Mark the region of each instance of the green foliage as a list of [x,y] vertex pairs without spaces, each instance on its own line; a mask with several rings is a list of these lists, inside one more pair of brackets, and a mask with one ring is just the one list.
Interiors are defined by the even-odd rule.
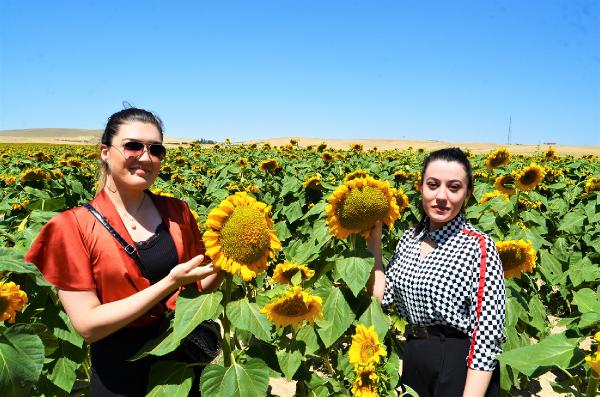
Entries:
[[[391,230],[384,229],[383,244],[384,257],[389,258],[403,232],[420,219],[420,203],[414,186],[424,154],[413,150],[378,152],[331,150],[335,158],[330,164],[322,159],[322,152],[297,148],[269,148],[234,145],[209,149],[195,145],[170,149],[154,187],[188,202],[203,224],[210,209],[236,191],[250,191],[255,198],[271,206],[270,213],[283,248],[273,262],[295,261],[316,270],[312,280],[293,279],[293,283],[323,299],[322,319],[301,325],[296,329],[274,327],[259,310],[286,290],[271,280],[272,268],[249,284],[235,278],[214,294],[200,294],[188,288],[178,297],[176,313],[159,338],[149,342],[133,359],[150,355],[165,356],[177,348],[184,337],[202,321],[219,317],[225,329],[227,350],[217,363],[205,367],[200,384],[204,396],[266,396],[269,377],[284,377],[296,381],[298,396],[348,396],[353,376],[347,355],[355,324],[373,325],[381,341],[388,347],[388,356],[384,369],[390,395],[417,395],[399,385],[398,367],[402,358],[402,329],[406,321],[385,313],[365,289],[373,266],[362,237],[338,241],[330,235],[326,220],[327,198],[349,172],[361,169],[403,191],[411,202]],[[600,175],[598,158],[546,157],[541,152],[531,156],[513,156],[508,165],[491,171],[485,167],[485,154],[471,157],[476,179],[474,197],[464,212],[468,220],[496,240],[526,239],[532,242],[538,258],[534,272],[507,281],[507,320],[505,326],[506,341],[500,361],[503,394],[516,393],[548,371],[558,375],[553,387],[556,392],[584,396],[592,374],[582,358],[591,351],[580,348],[600,327],[600,193],[585,191],[586,180]],[[74,329],[60,306],[54,289],[48,285],[34,265],[23,263],[23,255],[43,225],[59,212],[91,200],[95,191],[94,175],[98,162],[95,147],[49,146],[3,147],[0,158],[0,268],[1,280],[14,281],[28,294],[29,304],[17,316],[17,324],[4,323],[0,341],[0,387],[5,395],[67,395],[89,380],[88,347]],[[494,190],[495,177],[511,173],[534,161],[547,168],[547,176],[535,190],[478,203],[485,194]],[[153,366],[148,395],[186,395],[191,383],[193,365],[168,360]],[[260,171],[259,163],[269,158],[277,160],[282,167],[272,172]],[[45,177],[38,180],[24,180],[19,176],[31,168],[39,168]],[[302,183],[318,173],[322,186],[316,190],[306,188]],[[396,178],[395,172],[401,170],[413,175],[408,180]],[[238,164],[241,157],[247,158],[248,166]]]

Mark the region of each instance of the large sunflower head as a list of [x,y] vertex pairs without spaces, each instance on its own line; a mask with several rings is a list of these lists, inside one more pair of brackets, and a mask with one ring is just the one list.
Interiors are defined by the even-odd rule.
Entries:
[[278,264],[275,269],[273,275],[273,279],[278,282],[282,284],[291,284],[293,277],[299,272],[301,272],[301,277],[302,281],[308,280],[314,276],[315,271],[309,268],[305,265],[285,260],[283,264]]
[[280,168],[281,168],[281,166],[279,162],[276,159],[270,158],[269,159],[262,161],[259,166],[260,170],[264,172],[273,172]]
[[16,315],[16,311],[21,311],[28,302],[28,296],[24,291],[20,290],[20,286],[12,282],[4,283],[0,282],[0,321],[8,320],[9,323],[15,323]]
[[352,338],[352,343],[349,352],[349,357],[350,363],[357,367],[362,367],[374,365],[380,362],[381,358],[386,356],[387,353],[385,347],[380,342],[373,326],[367,327],[362,324],[357,324],[356,331]]
[[203,236],[207,254],[213,261],[214,265],[231,274],[239,273],[245,281],[250,281],[260,272],[267,269],[267,259],[274,256],[276,251],[280,249],[281,245],[272,227],[273,223],[268,214],[270,207],[250,196],[245,192],[237,192],[224,200],[208,214],[208,218],[206,222],[206,230]]
[[502,198],[505,202],[509,202],[509,198],[507,194],[497,190],[494,191],[485,193],[480,200],[479,203],[482,204],[494,198],[498,197]]
[[383,182],[369,177],[350,180],[339,186],[329,197],[325,210],[328,217],[327,221],[331,233],[339,239],[345,239],[351,234],[361,234],[367,238],[375,222],[380,220],[391,228],[400,215],[400,210],[394,196],[394,192],[387,181]]
[[485,161],[486,166],[490,171],[501,166],[508,164],[510,160],[510,152],[505,148],[498,148],[492,152],[488,155]]
[[358,152],[363,151],[363,145],[361,144],[356,143],[352,143],[350,146],[350,150]]
[[379,389],[380,378],[373,366],[369,366],[367,367],[360,367],[356,369],[355,373],[356,377],[352,384],[351,391],[353,396],[358,397],[379,397],[378,389]]
[[284,295],[274,300],[270,303],[266,305],[261,309],[261,313],[266,314],[267,318],[277,326],[285,327],[289,325],[296,329],[306,320],[313,324],[316,319],[322,318],[322,301],[320,297],[312,295],[308,292],[304,291],[298,286],[294,286],[284,293]]
[[515,178],[511,175],[504,175],[502,176],[498,176],[495,181],[494,185],[495,189],[499,191],[508,195],[512,195],[516,192],[515,185]]
[[585,192],[600,191],[600,178],[594,177],[592,177],[586,181],[585,188]]
[[515,173],[514,176],[516,185],[519,189],[524,190],[533,190],[543,179],[545,174],[543,168],[534,163]]
[[508,240],[495,243],[503,266],[505,277],[506,279],[515,278],[520,278],[522,273],[527,272],[532,272],[536,265],[537,256],[530,240]]

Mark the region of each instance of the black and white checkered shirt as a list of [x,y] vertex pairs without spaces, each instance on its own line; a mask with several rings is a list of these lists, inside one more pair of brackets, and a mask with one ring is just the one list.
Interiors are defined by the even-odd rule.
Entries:
[[[503,333],[503,326],[505,319],[505,291],[503,270],[494,241],[487,235],[465,222],[463,215],[459,215],[438,230],[428,230],[427,226],[419,233],[415,234],[415,228],[406,231],[396,247],[395,252],[386,269],[386,285],[382,306],[388,306],[394,302],[401,317],[414,324],[423,325],[444,325],[451,326],[466,333],[471,340],[470,349],[466,358],[468,367],[474,369],[492,371],[497,365],[495,358],[501,351],[501,345],[505,340]],[[427,237],[436,242],[436,247],[423,258],[419,258],[421,242]],[[427,219],[423,224],[428,225]]]

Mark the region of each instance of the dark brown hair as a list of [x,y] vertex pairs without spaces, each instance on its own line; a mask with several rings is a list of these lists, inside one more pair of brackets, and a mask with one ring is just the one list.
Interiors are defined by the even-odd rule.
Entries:
[[[471,192],[473,191],[474,183],[472,172],[472,168],[469,160],[465,153],[459,147],[454,147],[450,148],[444,148],[431,152],[424,160],[422,166],[420,185],[422,186],[425,173],[430,163],[434,161],[439,160],[450,162],[456,162],[464,166],[467,178],[468,188]],[[415,227],[415,234],[417,234],[426,226],[424,225],[425,219],[425,214],[422,212],[422,218],[419,223]],[[419,207],[421,211],[423,211],[420,205]]]
[[[161,119],[155,114],[149,111],[143,109],[132,107],[128,107],[113,114],[109,117],[101,139],[101,144],[111,146],[113,138],[118,132],[120,126],[127,123],[136,122],[140,122],[154,125],[158,130],[162,140],[163,138],[163,124]],[[108,171],[108,166],[101,158],[97,178],[97,194],[105,187]]]

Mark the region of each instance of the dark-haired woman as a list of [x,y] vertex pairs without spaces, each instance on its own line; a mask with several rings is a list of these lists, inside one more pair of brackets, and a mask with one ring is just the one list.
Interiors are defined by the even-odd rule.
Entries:
[[503,271],[494,240],[465,221],[461,211],[473,190],[473,181],[470,163],[465,154],[457,147],[431,152],[424,162],[420,184],[421,202],[425,217],[417,226],[406,231],[396,247],[394,254],[385,270],[382,265],[381,238],[381,225],[377,224],[368,242],[369,249],[374,254],[376,266],[370,284],[373,295],[379,299],[383,306],[395,305],[400,316],[408,321],[405,333],[407,340],[403,361],[402,383],[411,387],[422,397],[433,396],[497,396],[499,392],[499,369],[495,358],[501,351],[505,313],[505,295]]
[[204,249],[196,222],[186,203],[176,199],[154,195],[148,190],[158,175],[161,163],[165,156],[162,122],[156,115],[143,109],[129,108],[111,115],[102,137],[100,150],[101,164],[98,193],[90,204],[138,254],[138,260],[128,254],[112,233],[85,207],[69,209],[46,223],[24,259],[35,264],[49,282],[56,286],[60,300],[75,329],[91,346],[91,359],[92,365],[91,396],[142,396],[146,394],[150,368],[157,358],[149,357],[136,361],[128,361],[146,342],[159,335],[159,324],[168,308],[173,309],[176,296],[174,292],[184,285],[191,284],[204,291],[216,288],[221,280],[212,265],[202,265]]

